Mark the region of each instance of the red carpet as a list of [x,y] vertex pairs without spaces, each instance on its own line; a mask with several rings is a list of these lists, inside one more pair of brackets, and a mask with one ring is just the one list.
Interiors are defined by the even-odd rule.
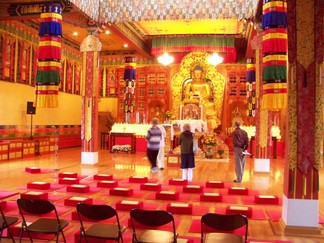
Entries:
[[[266,212],[271,220],[274,222],[278,222],[281,218],[282,214],[282,212],[277,210],[267,210]],[[318,223],[320,224],[324,224],[324,219],[323,217],[319,215]]]
[[255,203],[255,196],[242,196],[241,198],[244,205],[272,205],[276,206],[274,205],[282,206],[282,200],[280,197],[279,200],[278,204],[263,204]]
[[5,191],[0,191],[0,200],[13,196],[19,194],[19,192]]
[[[259,220],[266,220],[267,218],[267,217],[263,210],[261,209],[252,208],[252,216],[248,219]],[[216,208],[215,213],[222,214],[226,214],[226,208]]]
[[294,243],[291,241],[275,240],[255,240],[251,239],[247,241],[249,242],[247,243]]

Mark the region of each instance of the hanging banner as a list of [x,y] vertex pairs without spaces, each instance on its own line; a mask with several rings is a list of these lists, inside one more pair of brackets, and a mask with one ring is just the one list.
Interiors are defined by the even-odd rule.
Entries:
[[35,107],[52,108],[58,107],[58,92],[60,80],[61,60],[61,48],[62,26],[62,7],[58,4],[47,4],[42,7],[41,19],[39,29],[39,47],[37,55],[38,61],[36,81]]
[[262,109],[275,110],[282,109],[287,107],[287,49],[287,5],[286,1],[279,0],[281,1],[264,1],[263,8],[262,28],[264,29],[264,34],[262,40],[263,64],[263,70],[262,74],[263,82]]

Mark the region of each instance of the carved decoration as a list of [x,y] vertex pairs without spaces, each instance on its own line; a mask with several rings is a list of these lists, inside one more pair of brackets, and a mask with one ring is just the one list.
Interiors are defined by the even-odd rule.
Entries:
[[180,105],[183,103],[182,96],[182,85],[185,80],[191,77],[191,71],[196,65],[200,65],[204,70],[205,74],[205,78],[211,80],[214,95],[213,97],[215,109],[217,112],[217,118],[220,119],[219,115],[220,116],[223,112],[224,93],[225,85],[225,80],[223,76],[217,72],[217,70],[214,66],[209,64],[207,60],[208,53],[196,52],[191,52],[185,56],[182,60],[180,64],[180,68],[179,72],[174,75],[172,79],[172,110],[176,117],[180,117],[179,110]]
[[93,35],[88,35],[83,41],[80,46],[80,51],[82,52],[97,51],[101,51],[102,44],[101,43],[97,37]]

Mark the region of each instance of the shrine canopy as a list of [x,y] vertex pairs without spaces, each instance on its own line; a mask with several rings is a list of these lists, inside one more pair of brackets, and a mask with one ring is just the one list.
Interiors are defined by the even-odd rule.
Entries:
[[250,19],[256,11],[258,6],[259,0],[203,0],[205,1],[197,0],[188,1],[178,0],[153,0],[149,1],[143,0],[107,0],[103,1],[99,0],[69,0],[77,7],[95,21],[105,24],[109,23],[126,22],[135,22],[143,20],[156,20],[207,19],[226,19],[230,18],[245,19]]
[[213,36],[207,37],[196,36],[184,37],[180,36],[169,38],[159,37],[152,39],[152,46],[151,53],[157,57],[165,52],[170,53],[175,57],[175,61],[178,62],[189,52],[197,52],[218,53],[223,59],[223,63],[232,63],[236,61],[237,52],[235,46],[235,38],[231,37],[217,37]]

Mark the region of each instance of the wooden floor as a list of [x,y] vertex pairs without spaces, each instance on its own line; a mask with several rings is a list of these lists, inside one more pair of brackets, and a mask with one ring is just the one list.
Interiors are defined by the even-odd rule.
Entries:
[[[179,168],[175,167],[165,167],[165,169],[154,174],[150,173],[150,167],[145,153],[128,154],[120,153],[111,154],[106,150],[99,150],[99,163],[93,166],[80,164],[81,155],[81,151],[78,146],[77,148],[65,149],[59,151],[58,156],[50,155],[43,155],[25,159],[2,162],[0,164],[1,177],[0,178],[0,191],[13,191],[22,192],[27,191],[23,188],[28,182],[37,181],[43,181],[53,183],[57,182],[57,175],[61,172],[76,172],[90,178],[97,173],[112,174],[115,178],[122,179],[127,179],[131,176],[146,176],[149,178],[155,178],[160,183],[167,185],[170,178],[181,178],[181,172]],[[276,240],[289,241],[299,243],[307,243],[324,242],[324,235],[285,235],[282,230],[278,222],[273,222],[269,216],[268,211],[281,211],[282,206],[275,206],[253,205],[253,207],[264,211],[267,219],[259,220],[249,219],[249,239],[258,240]],[[260,194],[277,195],[282,198],[283,187],[284,159],[271,159],[271,173],[255,173],[253,170],[253,159],[248,158],[243,181],[240,185],[259,192]],[[230,162],[209,162],[197,160],[192,183],[204,183],[210,180],[218,180],[231,183],[234,178],[233,158],[231,155]],[[180,236],[199,238],[200,233],[190,233],[189,230],[193,219],[199,220],[201,216],[176,215],[180,218],[177,231]],[[108,204],[115,205],[121,198],[117,196],[108,196],[100,191],[90,195],[92,198],[104,201]],[[320,171],[320,210],[319,215],[324,217],[324,172],[322,168]],[[56,170],[48,173],[29,174],[25,172],[25,168],[29,166],[35,166],[45,170]],[[209,206],[211,212],[215,212],[216,208],[226,207],[226,204],[220,203],[201,203]],[[146,203],[157,203],[159,208],[165,209],[166,202],[159,200],[151,200],[146,198]],[[72,226],[67,231],[67,233],[76,231],[79,226],[78,221],[71,221]],[[52,192],[57,195],[67,196],[66,193],[58,192]],[[188,201],[194,205],[198,205],[201,202],[193,201]],[[241,197],[239,197],[237,204],[243,205]],[[319,226],[323,234],[324,227],[320,224]],[[14,200],[18,196],[4,200]],[[0,242],[10,242],[7,238]],[[128,217],[125,212],[122,217]]]

